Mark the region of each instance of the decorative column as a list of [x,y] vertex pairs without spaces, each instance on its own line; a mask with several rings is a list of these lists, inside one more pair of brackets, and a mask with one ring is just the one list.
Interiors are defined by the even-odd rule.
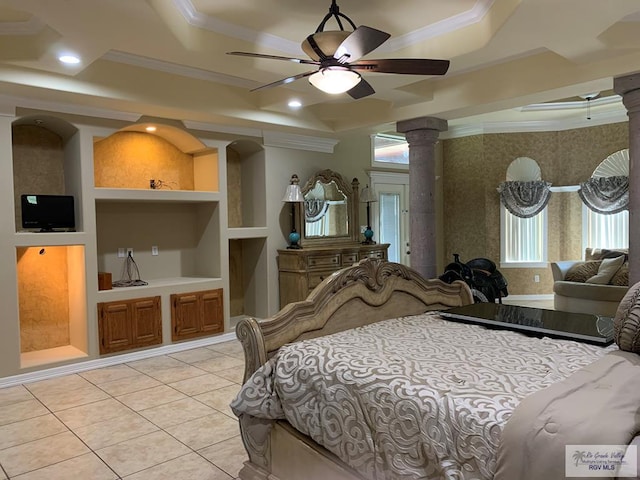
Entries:
[[628,112],[629,123],[629,284],[633,285],[640,281],[640,73],[614,78],[614,91],[622,96],[623,102]]
[[432,117],[422,117],[398,122],[396,128],[398,132],[405,133],[409,146],[409,177],[410,199],[410,266],[426,278],[436,278],[436,207],[435,196],[436,172],[436,158],[435,147],[441,131],[446,131],[448,127],[447,120]]

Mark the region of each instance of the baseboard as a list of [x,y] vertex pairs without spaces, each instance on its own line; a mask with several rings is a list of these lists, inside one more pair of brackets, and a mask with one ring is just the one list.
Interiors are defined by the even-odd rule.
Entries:
[[108,357],[85,361],[36,371],[2,378],[0,378],[0,388],[9,387],[81,372],[91,370],[102,368],[114,365],[177,352],[217,344],[237,339],[235,332],[229,332],[221,335],[177,343],[134,352],[115,355]]
[[521,295],[511,295],[511,294],[504,298],[507,300],[553,300],[554,297],[553,294],[543,294]]

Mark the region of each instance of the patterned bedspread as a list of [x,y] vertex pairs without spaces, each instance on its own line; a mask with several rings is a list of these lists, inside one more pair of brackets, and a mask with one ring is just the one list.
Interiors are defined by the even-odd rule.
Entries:
[[513,332],[487,329],[483,327],[443,320],[435,313],[385,321],[324,337],[286,345],[245,384],[231,406],[237,415],[244,413],[263,418],[284,419],[369,479],[491,479],[493,475],[502,430],[517,405],[524,397],[568,376],[617,347],[604,348],[572,341],[532,338]]

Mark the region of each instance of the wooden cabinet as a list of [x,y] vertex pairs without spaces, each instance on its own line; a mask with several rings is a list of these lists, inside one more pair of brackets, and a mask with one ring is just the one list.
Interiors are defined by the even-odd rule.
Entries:
[[387,259],[387,251],[390,244],[378,244],[366,245],[353,243],[338,246],[316,247],[306,247],[302,249],[286,249],[278,250],[279,287],[280,309],[287,304],[305,299],[311,291],[333,272],[349,266],[365,258]]
[[98,303],[98,317],[100,353],[104,354],[153,345],[162,344],[162,338],[160,296],[134,299],[119,301]]
[[172,341],[174,341],[220,333],[224,330],[223,300],[222,289],[216,289],[189,293],[171,294],[171,301]]

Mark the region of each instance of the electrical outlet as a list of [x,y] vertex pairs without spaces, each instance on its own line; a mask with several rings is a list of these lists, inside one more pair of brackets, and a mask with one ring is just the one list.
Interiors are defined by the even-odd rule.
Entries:
[[152,246],[151,248],[151,252],[152,256],[157,256],[159,254],[158,247],[156,246]]
[[118,251],[117,254],[118,258],[125,258],[126,254],[125,253],[125,249],[121,247],[117,249],[119,250]]
[[538,275],[534,275],[534,281],[535,283],[539,283],[540,281],[540,276]]
[[133,248],[129,247],[126,250],[127,256],[131,255],[132,257],[133,255]]

